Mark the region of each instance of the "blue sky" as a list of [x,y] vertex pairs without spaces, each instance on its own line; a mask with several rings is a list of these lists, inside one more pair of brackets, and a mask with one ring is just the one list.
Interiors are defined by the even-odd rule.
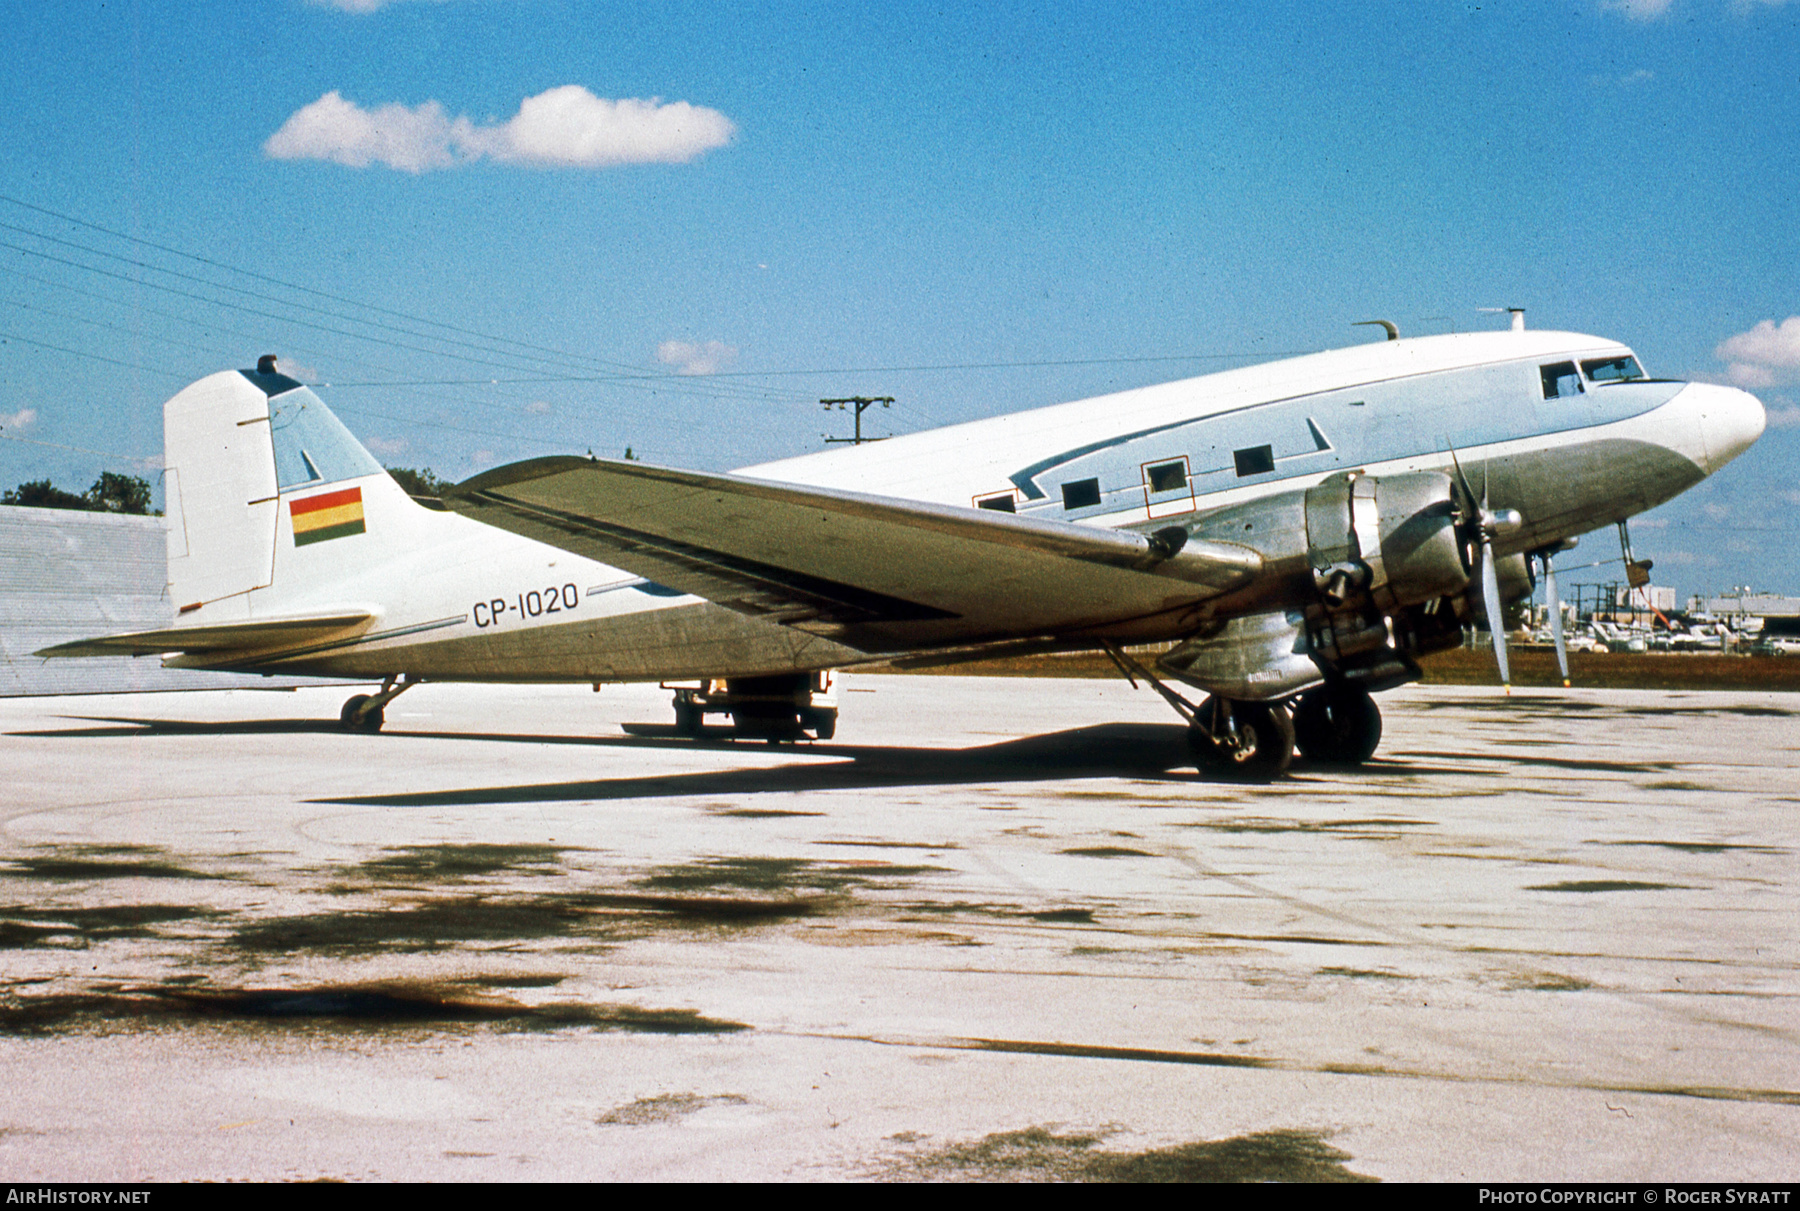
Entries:
[[1750,385],[1772,412],[1764,441],[1720,477],[1636,525],[1636,545],[1683,594],[1740,583],[1800,593],[1788,550],[1800,485],[1800,253],[1800,0],[1657,0],[1484,3],[858,6],[557,3],[545,0],[11,4],[0,126],[0,438],[0,487],[47,475],[78,489],[104,468],[153,471],[163,398],[194,378],[277,351],[387,461],[459,478],[499,462],[572,448],[715,470],[815,448],[849,419],[820,410],[820,396],[895,395],[875,430],[902,432],[1371,338],[1352,321],[1389,317],[1410,334],[1501,325],[1484,307],[1525,306],[1531,325],[1597,333],[1633,344],[1652,373]]

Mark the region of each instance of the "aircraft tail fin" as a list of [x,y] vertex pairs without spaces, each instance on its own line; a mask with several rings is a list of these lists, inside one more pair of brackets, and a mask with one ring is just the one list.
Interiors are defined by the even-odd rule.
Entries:
[[222,624],[257,618],[290,617],[337,610],[361,600],[355,584],[363,573],[396,562],[438,536],[444,517],[416,504],[308,387],[276,370],[270,357],[255,370],[221,372],[188,386],[165,404],[165,468],[169,593],[177,609],[177,627]]

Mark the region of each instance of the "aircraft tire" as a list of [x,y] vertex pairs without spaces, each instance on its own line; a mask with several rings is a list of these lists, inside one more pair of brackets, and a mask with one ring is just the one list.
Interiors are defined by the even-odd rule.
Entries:
[[346,730],[375,733],[381,730],[384,720],[382,708],[377,708],[365,714],[359,722],[356,718],[357,713],[370,699],[370,695],[355,695],[345,703],[340,713],[340,722]]
[[767,741],[772,746],[802,738],[801,721],[797,712],[791,707],[778,707],[760,703],[754,703],[732,708],[732,715],[735,739]]
[[1293,726],[1298,750],[1310,760],[1328,765],[1355,766],[1366,763],[1378,747],[1383,732],[1380,710],[1370,694],[1360,686],[1340,683],[1318,687],[1300,696],[1293,713]]
[[[1196,724],[1189,727],[1188,742],[1200,772],[1243,782],[1268,782],[1280,777],[1288,768],[1294,749],[1294,725],[1285,708],[1277,703],[1230,702],[1226,704],[1234,715],[1242,742],[1235,747],[1215,741],[1205,727]],[[1201,702],[1199,718],[1209,721],[1220,704],[1212,697]]]
[[800,717],[803,728],[813,731],[817,740],[828,741],[834,737],[838,714],[837,709],[827,708],[812,709],[808,708],[802,712]]
[[702,711],[696,706],[677,700],[674,705],[674,729],[678,735],[690,738],[697,738],[702,734],[704,716]]

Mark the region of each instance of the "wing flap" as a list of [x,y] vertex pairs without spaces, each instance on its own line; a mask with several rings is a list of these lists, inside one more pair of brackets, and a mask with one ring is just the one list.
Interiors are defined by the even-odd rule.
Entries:
[[563,457],[532,460],[484,473],[445,494],[451,508],[486,523],[576,552],[736,610],[831,637],[874,652],[1012,636],[1063,633],[1184,609],[1246,583],[1261,567],[1260,557],[1246,548],[1215,542],[1170,543],[1167,539],[1006,514],[730,476],[656,468],[639,463]]
[[72,641],[37,651],[34,655],[47,658],[159,655],[178,652],[192,653],[243,652],[315,642],[366,628],[373,620],[373,614],[359,613],[274,619],[134,632]]

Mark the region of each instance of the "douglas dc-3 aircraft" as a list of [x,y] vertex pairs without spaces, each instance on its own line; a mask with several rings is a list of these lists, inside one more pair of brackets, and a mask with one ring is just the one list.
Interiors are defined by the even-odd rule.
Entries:
[[[309,389],[264,358],[256,370],[219,372],[179,392],[164,408],[171,627],[59,645],[41,656],[163,655],[168,666],[379,680],[383,688],[345,704],[346,727],[378,730],[386,701],[418,681],[573,682],[704,679],[676,696],[677,729],[695,735],[706,706],[730,711],[738,734],[776,740],[831,734],[836,713],[810,696],[824,671],[876,661],[944,663],[976,655],[1082,649],[1107,651],[1127,676],[1146,678],[1187,721],[1197,766],[1253,781],[1279,776],[1296,745],[1313,760],[1358,764],[1376,749],[1382,721],[1370,694],[1416,679],[1421,655],[1456,645],[1473,616],[1498,617],[1574,539],[1673,498],[1744,451],[1764,430],[1762,404],[1736,388],[1647,378],[1630,348],[1591,336],[1522,329],[1370,343],[711,475],[588,457],[547,457],[500,467],[455,486],[437,511],[411,499]],[[1172,643],[1149,669],[1122,649]],[[1169,686],[1170,679],[1206,692],[1197,706]],[[1496,652],[1505,678],[1504,627],[1495,624]]]

